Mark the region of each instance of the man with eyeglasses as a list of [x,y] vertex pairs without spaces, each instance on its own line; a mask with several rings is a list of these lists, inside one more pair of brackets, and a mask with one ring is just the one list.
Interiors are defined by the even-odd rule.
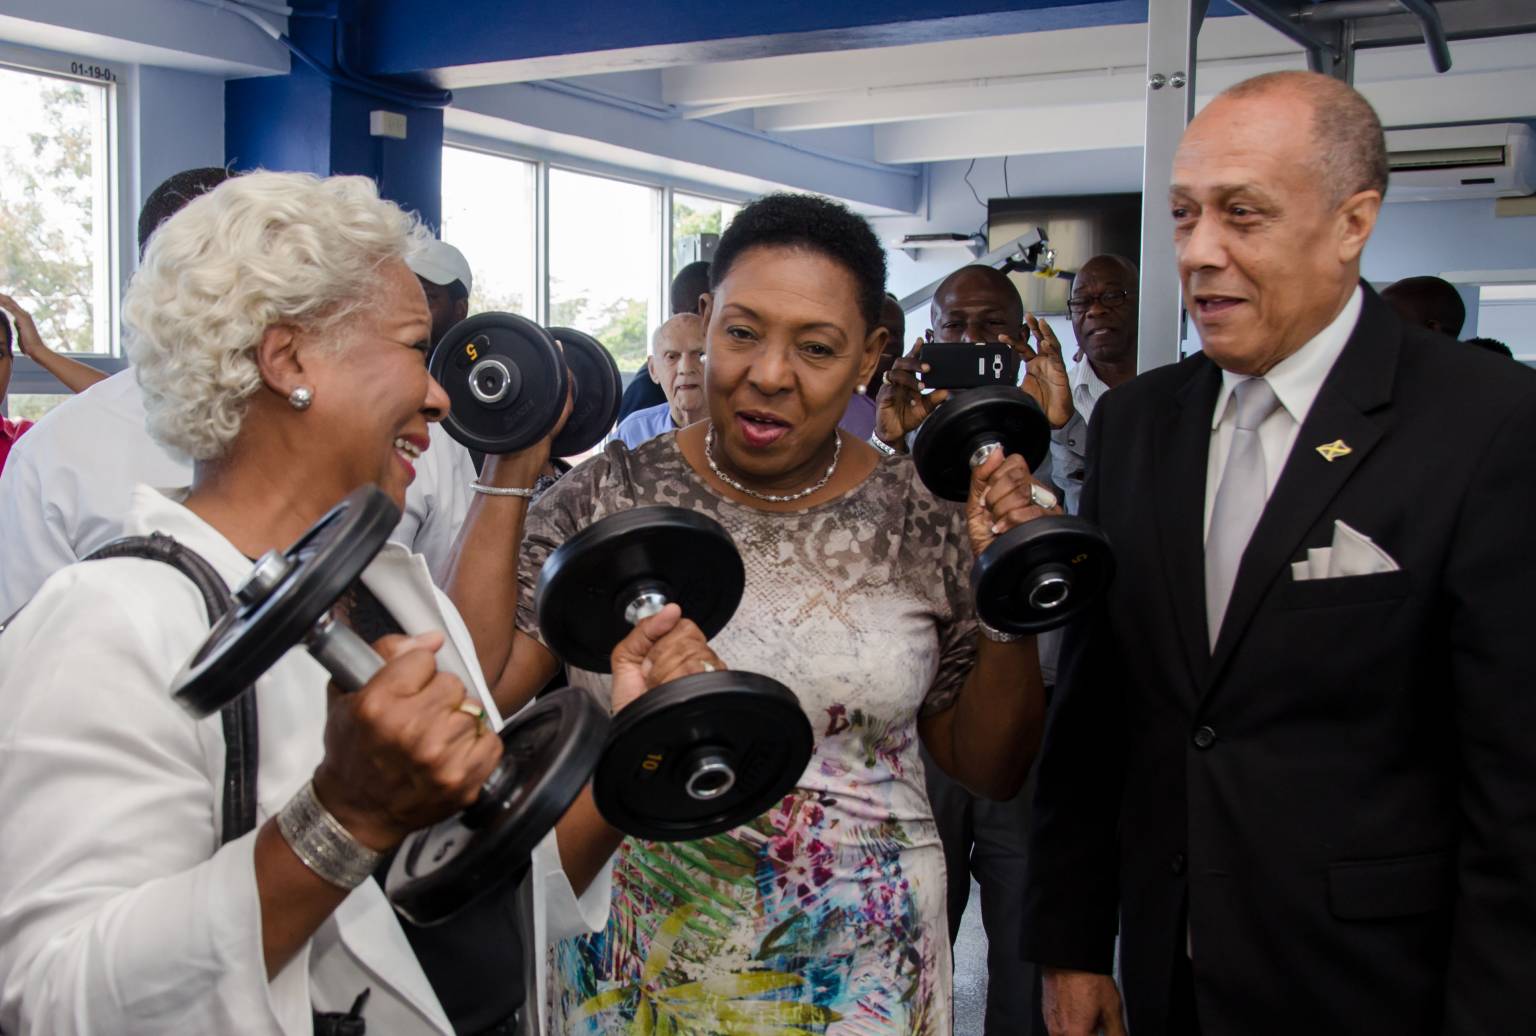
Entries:
[[1070,378],[1075,412],[1067,424],[1053,432],[1051,452],[1056,483],[1063,488],[1067,512],[1077,514],[1085,473],[1088,425],[1095,405],[1102,394],[1136,376],[1138,309],[1136,290],[1139,280],[1138,268],[1130,260],[1114,255],[1098,255],[1085,262],[1076,275],[1067,307],[1078,345]]

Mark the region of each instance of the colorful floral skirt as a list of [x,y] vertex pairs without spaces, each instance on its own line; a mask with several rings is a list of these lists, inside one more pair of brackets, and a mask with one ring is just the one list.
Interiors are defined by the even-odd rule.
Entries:
[[949,1035],[951,986],[941,851],[932,837],[913,838],[898,822],[872,823],[842,815],[835,798],[799,790],[752,824],[709,839],[683,843],[625,842],[615,863],[613,908],[604,932],[561,943],[552,950],[552,1031],[567,1034],[616,1033],[779,1036]]

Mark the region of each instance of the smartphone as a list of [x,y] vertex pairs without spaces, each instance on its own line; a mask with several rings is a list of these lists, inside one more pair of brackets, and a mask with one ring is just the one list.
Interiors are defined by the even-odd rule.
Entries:
[[930,369],[922,374],[922,382],[927,389],[955,389],[999,385],[1018,385],[1020,357],[1008,344],[999,342],[969,343],[946,343],[930,342],[923,345],[920,358]]

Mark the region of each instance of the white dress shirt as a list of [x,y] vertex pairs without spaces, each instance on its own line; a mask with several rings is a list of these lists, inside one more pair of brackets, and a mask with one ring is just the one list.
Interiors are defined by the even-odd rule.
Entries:
[[[218,715],[196,721],[172,701],[168,687],[208,632],[205,605],[193,583],[169,564],[141,559],[112,559],[75,565],[54,573],[0,637],[0,701],[6,702],[6,721],[0,728],[0,1028],[10,1034],[311,1033],[311,1010],[345,1011],[364,988],[373,989],[365,1014],[370,1034],[451,1034],[452,1030],[380,886],[370,879],[354,889],[284,969],[269,981],[265,972],[253,854],[256,831],[220,846],[224,738]],[[258,825],[274,815],[311,775],[323,756],[328,674],[305,652],[295,649],[256,682],[259,705]],[[422,558],[388,543],[363,579],[409,633],[439,628],[449,635],[437,658],[440,669],[458,674],[500,726],[466,628],[452,604],[432,584]],[[611,873],[602,873],[579,901],[572,892],[551,833],[533,853],[535,943],[527,955],[538,964],[528,999],[547,983],[544,949],[556,940],[603,927],[611,893]],[[141,485],[133,490],[122,533],[166,532],[205,558],[232,587],[247,575],[252,564],[213,528],[166,496]]]
[[[122,534],[121,524],[134,486],[140,483],[170,490],[191,485],[192,464],[160,447],[146,432],[143,397],[131,367],[62,402],[14,445],[0,479],[0,620],[22,607],[48,576]],[[431,446],[415,463],[416,477],[407,492],[404,515],[391,538],[424,557],[435,579],[445,576],[452,546],[468,509],[474,470],[468,452],[436,424],[430,428]]]
[[1063,490],[1065,510],[1070,514],[1078,514],[1086,466],[1086,452],[1088,428],[1096,403],[1110,388],[1097,374],[1086,354],[1068,371],[1075,413],[1067,424],[1051,433],[1051,457],[1057,485]]
[[[1265,376],[1281,404],[1258,428],[1266,469],[1266,499],[1272,494],[1299,432],[1325,380],[1352,335],[1362,308],[1363,293],[1358,286],[1336,318],[1301,348],[1274,366]],[[1207,472],[1203,530],[1208,538],[1215,498],[1230,449],[1237,418],[1232,389],[1248,377],[1223,370],[1222,383],[1214,406]]]

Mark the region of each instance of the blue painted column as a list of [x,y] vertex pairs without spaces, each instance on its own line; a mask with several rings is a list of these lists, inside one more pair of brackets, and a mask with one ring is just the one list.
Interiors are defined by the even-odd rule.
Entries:
[[[441,109],[404,103],[397,97],[386,98],[337,81],[356,81],[341,71],[337,58],[337,32],[347,30],[347,22],[332,19],[293,17],[289,33],[295,44],[334,76],[326,76],[295,57],[288,75],[231,80],[225,84],[225,157],[232,168],[314,172],[318,175],[351,174],[370,176],[378,183],[381,194],[417,214],[434,229],[441,221],[441,152],[443,141],[443,115]],[[389,111],[405,116],[408,133],[404,141],[370,135],[370,112]],[[315,0],[291,4],[298,10],[324,7]]]

